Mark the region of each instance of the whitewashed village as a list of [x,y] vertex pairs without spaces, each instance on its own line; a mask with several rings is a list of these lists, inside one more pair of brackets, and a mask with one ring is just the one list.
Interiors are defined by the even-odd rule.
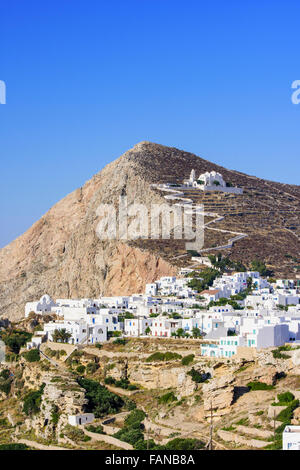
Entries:
[[[190,269],[183,269],[179,277],[162,277],[155,282],[146,285],[145,294],[133,294],[129,296],[103,297],[95,299],[53,299],[45,293],[39,301],[27,303],[25,307],[25,318],[35,315],[45,316],[53,313],[57,319],[44,324],[44,329],[32,337],[31,341],[27,343],[27,349],[39,348],[42,343],[57,341],[56,336],[61,331],[68,333],[67,342],[73,345],[94,345],[107,342],[111,337],[126,338],[156,338],[163,342],[165,339],[202,338],[200,349],[201,356],[209,358],[220,358],[228,360],[235,358],[252,358],[265,348],[276,348],[287,345],[294,346],[300,345],[300,281],[280,279],[267,280],[256,271],[226,273],[217,277],[209,288],[199,292],[189,286],[194,272]],[[300,449],[300,427],[289,425],[283,431],[283,445],[285,449]],[[94,421],[94,414],[69,415],[69,424],[88,423]],[[200,260],[213,270],[213,265],[208,257]]]
[[[300,284],[292,280],[276,280],[271,284],[257,272],[238,272],[231,274],[224,274],[215,280],[212,287],[199,293],[188,286],[190,279],[188,274],[184,277],[164,277],[151,284],[147,284],[145,294],[135,294],[131,296],[103,297],[96,299],[58,299],[54,301],[46,293],[39,301],[27,303],[25,309],[25,318],[32,314],[44,315],[55,314],[62,319],[44,324],[44,329],[27,344],[28,348],[37,347],[46,339],[52,341],[54,331],[64,329],[71,335],[68,341],[72,344],[92,344],[107,341],[109,333],[117,332],[126,337],[152,336],[162,338],[203,336],[205,344],[201,345],[201,352],[203,356],[230,358],[244,348],[264,348],[281,346],[288,342],[300,342]],[[228,303],[224,305],[224,299],[231,300],[246,290],[248,285],[252,287],[243,300],[236,300],[236,308]],[[214,306],[208,306],[212,303],[221,304]]]

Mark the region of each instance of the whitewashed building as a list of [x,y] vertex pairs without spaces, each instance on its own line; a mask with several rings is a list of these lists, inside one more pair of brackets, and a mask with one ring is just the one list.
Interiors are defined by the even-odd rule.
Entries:
[[288,425],[287,425],[284,430],[282,436],[283,451],[284,450],[300,450],[300,426]]
[[55,308],[57,304],[56,304],[48,294],[44,294],[39,301],[26,303],[25,308],[25,317],[27,318],[32,311],[36,314],[50,314],[53,308]]
[[95,417],[93,413],[83,413],[81,414],[73,415],[69,415],[68,418],[68,423],[73,426],[79,426],[91,423],[94,421]]
[[125,335],[130,336],[137,337],[146,334],[146,330],[152,326],[152,318],[147,318],[137,317],[139,318],[129,319],[125,319],[124,325],[124,329]]

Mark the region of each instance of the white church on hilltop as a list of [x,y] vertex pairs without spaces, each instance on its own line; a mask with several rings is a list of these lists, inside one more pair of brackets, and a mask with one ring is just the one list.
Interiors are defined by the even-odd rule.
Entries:
[[213,171],[204,173],[199,175],[198,179],[196,178],[196,174],[194,169],[192,169],[189,179],[184,181],[184,186],[186,187],[200,189],[204,191],[219,191],[237,194],[243,194],[243,188],[234,187],[229,183],[225,182],[222,175],[220,173]]

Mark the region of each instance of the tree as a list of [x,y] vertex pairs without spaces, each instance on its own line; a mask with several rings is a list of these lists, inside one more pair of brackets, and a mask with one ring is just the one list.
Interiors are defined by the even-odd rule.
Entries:
[[86,392],[85,396],[88,401],[86,408],[86,412],[94,412],[96,419],[107,415],[108,414],[114,414],[118,412],[122,407],[124,403],[123,399],[117,395],[111,392],[105,387],[101,385],[97,382],[89,379],[80,378],[78,381],[79,385],[84,388]]
[[253,284],[253,280],[252,277],[248,277],[250,278],[247,278],[247,289],[250,289],[248,290],[252,289]]
[[40,359],[40,353],[38,349],[32,349],[24,353],[23,354],[23,355],[28,362],[38,362]]
[[199,328],[195,327],[192,330],[192,334],[193,338],[197,338],[201,337],[201,332]]
[[257,260],[253,260],[251,264],[251,269],[254,271],[258,271],[261,276],[270,276],[272,273],[272,271],[268,270],[264,262],[260,260],[256,259]]
[[31,340],[32,334],[22,330],[18,330],[10,329],[9,330],[1,331],[1,338],[2,340],[5,344],[13,353],[18,354],[20,350],[20,348],[26,344],[27,342]]
[[181,338],[180,337],[184,338],[183,337],[185,336],[185,332],[183,328],[178,328],[176,332],[177,337]]
[[67,331],[64,327],[63,329],[55,329],[53,333],[52,334],[53,341],[56,342],[68,343],[69,340],[72,336],[72,334],[68,332]]
[[145,329],[145,334],[148,335],[151,333],[151,330],[149,326]]
[[46,384],[42,384],[39,390],[33,390],[28,393],[24,398],[23,410],[26,415],[29,416],[37,413],[41,410],[40,409],[42,398],[43,391]]

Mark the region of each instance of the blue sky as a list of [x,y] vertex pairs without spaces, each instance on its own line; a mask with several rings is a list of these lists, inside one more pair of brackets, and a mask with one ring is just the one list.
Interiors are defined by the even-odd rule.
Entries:
[[0,105],[1,197],[0,207],[1,219],[0,248],[25,231],[57,201],[81,185],[104,166],[139,141],[147,140],[188,150],[226,167],[276,181],[299,184],[300,138],[300,106],[291,103],[291,83],[300,78],[299,55],[300,1],[254,0],[177,1],[173,0],[44,0],[0,0],[0,79],[5,81],[7,88],[7,104]]

